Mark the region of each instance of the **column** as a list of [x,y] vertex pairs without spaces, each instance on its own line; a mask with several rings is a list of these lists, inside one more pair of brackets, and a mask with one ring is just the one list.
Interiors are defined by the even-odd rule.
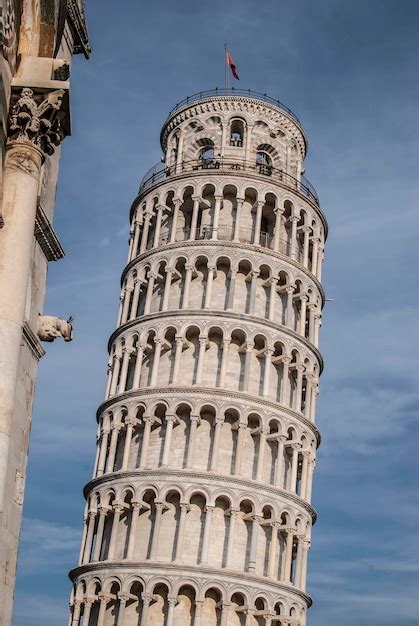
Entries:
[[144,252],[146,249],[148,240],[148,236],[151,218],[152,218],[152,212],[148,211],[147,210],[144,216],[142,233],[140,245],[140,254]]
[[113,358],[108,362],[107,373],[107,383],[105,393],[105,400],[109,397],[112,379],[113,362]]
[[296,564],[294,582],[294,587],[300,588],[302,572],[302,568],[303,562],[302,564],[303,554],[303,540],[302,536],[298,536],[297,550],[296,559]]
[[258,536],[259,524],[261,517],[254,515],[256,516],[252,516],[252,526],[251,541],[249,558],[249,562],[248,571],[251,573],[255,573],[256,568],[257,552]]
[[222,131],[221,150],[221,157],[224,157],[225,153],[225,146],[227,145],[228,127],[228,123],[223,122],[221,123],[222,127]]
[[234,269],[233,266],[230,270],[230,276],[228,292],[227,310],[234,310],[234,301],[235,291],[237,272],[238,271],[236,267]]
[[106,468],[106,473],[112,473],[114,469],[115,458],[118,438],[121,427],[120,425],[114,425],[112,428],[111,440],[110,442],[108,458]]
[[216,270],[216,267],[208,264],[208,268],[207,281],[205,297],[204,308],[210,308],[211,306],[211,301],[212,287],[214,275],[214,271]]
[[224,422],[224,417],[216,417],[215,419],[214,438],[211,461],[210,466],[210,472],[217,472],[218,459],[220,438],[222,426]]
[[318,258],[318,251],[320,242],[320,238],[317,236],[313,236],[312,239],[313,246],[312,247],[312,258],[311,271],[314,276],[317,276]]
[[297,443],[291,443],[292,453],[292,463],[291,468],[290,485],[289,489],[291,493],[296,493],[297,474],[299,457],[299,449],[301,448],[301,444]]
[[297,259],[297,223],[299,218],[296,216],[292,216],[293,217],[290,217],[291,226],[291,230],[290,253],[290,257],[293,259]]
[[96,450],[94,466],[92,474],[93,479],[97,476],[97,472],[99,459],[101,443],[101,437],[100,426],[99,428],[99,432],[97,433],[96,440]]
[[186,464],[186,468],[189,469],[193,467],[194,453],[195,449],[196,437],[196,432],[199,421],[199,415],[190,415],[190,427],[188,445]]
[[257,461],[256,480],[258,481],[262,480],[263,472],[264,458],[266,443],[266,432],[262,427],[260,430],[259,439],[258,456]]
[[174,609],[177,602],[177,598],[168,598],[168,607],[167,620],[165,626],[173,626]]
[[154,272],[150,271],[148,273],[147,280],[148,278],[146,296],[144,310],[144,315],[146,315],[150,313],[153,292],[155,280],[156,280],[157,276]]
[[199,350],[197,370],[196,379],[196,385],[201,385],[202,381],[202,377],[204,364],[204,357],[208,339],[207,337],[199,337]]
[[245,161],[247,168],[249,165],[251,145],[251,142],[253,125],[248,125],[246,129],[246,135],[245,156]]
[[127,552],[127,559],[131,561],[135,552],[136,536],[139,514],[142,505],[138,502],[132,502],[131,505],[132,516]]
[[154,354],[150,386],[155,386],[156,384],[159,366],[161,352],[162,346],[162,339],[155,339],[155,343]]
[[211,239],[216,240],[218,237],[218,233],[219,217],[221,206],[221,202],[223,198],[223,196],[216,195],[215,198],[214,216],[213,219],[212,234]]
[[306,388],[305,399],[304,414],[307,419],[311,420],[311,407],[312,403],[313,387],[314,379],[313,375],[308,374],[306,377]]
[[286,542],[284,563],[281,582],[289,583],[290,581],[291,570],[292,558],[293,542],[294,538],[294,529],[286,529],[287,537]]
[[142,595],[142,606],[141,619],[140,626],[147,626],[148,618],[149,607],[152,599],[152,597],[148,595]]
[[134,289],[131,285],[126,287],[124,296],[124,300],[121,318],[121,324],[124,324],[127,320],[128,319],[129,307],[131,299],[131,293],[132,293]]
[[286,287],[287,299],[286,307],[285,322],[285,326],[290,327],[291,327],[293,308],[293,294],[295,290],[295,287],[291,286],[287,286],[289,287]]
[[140,231],[140,225],[138,220],[135,220],[134,225],[134,235],[132,240],[132,244],[130,250],[130,254],[128,258],[129,261],[135,258],[137,255],[138,244]]
[[286,436],[277,436],[277,455],[275,471],[274,478],[274,482],[275,486],[281,488],[281,484],[283,477],[282,469],[283,467],[284,449],[284,445],[287,440]]
[[235,537],[235,533],[236,519],[239,512],[238,510],[230,509],[230,519],[228,540],[226,561],[225,566],[226,568],[230,568],[232,564],[234,545]]
[[309,240],[310,230],[311,230],[309,226],[306,226],[302,229],[304,234],[303,245],[303,258],[302,263],[304,267],[308,268],[309,245]]
[[244,366],[243,387],[243,391],[247,393],[249,386],[250,369],[251,359],[251,355],[253,347],[253,344],[246,344],[245,364]]
[[203,605],[203,601],[201,600],[196,600],[195,603],[195,612],[193,626],[201,626],[201,620]]
[[125,423],[126,423],[126,429],[124,447],[123,457],[121,470],[125,472],[128,468],[129,456],[130,453],[132,436],[134,423],[135,423],[133,419],[128,418]]
[[180,511],[179,528],[177,538],[175,554],[175,561],[180,562],[182,559],[183,543],[184,537],[186,518],[187,513],[189,509],[188,503],[182,502],[180,504]]
[[97,626],[103,626],[105,617],[107,601],[107,596],[104,594],[100,594],[98,595],[100,602],[99,612],[98,615]]
[[293,407],[296,411],[301,412],[302,398],[302,391],[303,373],[305,369],[303,365],[300,364],[295,366],[296,372],[297,370],[296,387],[294,401],[294,407]]
[[260,232],[261,226],[262,210],[264,203],[264,201],[257,201],[256,204],[257,206],[256,213],[255,228],[253,242],[254,245],[260,245]]
[[93,537],[95,527],[96,515],[96,511],[89,511],[88,516],[87,529],[87,533],[86,537],[83,557],[82,564],[88,563],[90,559],[91,549],[92,549]]
[[282,218],[284,210],[283,208],[277,207],[274,211],[275,215],[274,236],[273,248],[275,252],[280,252],[281,242],[280,237],[282,221]]
[[269,312],[268,317],[270,321],[274,321],[275,319],[275,304],[276,292],[278,281],[278,279],[272,278],[270,280],[270,284],[269,307]]
[[118,613],[117,626],[123,626],[124,624],[124,616],[126,604],[129,599],[129,596],[124,594],[118,593],[119,606]]
[[144,416],[143,418],[144,426],[142,443],[140,459],[140,464],[139,469],[145,469],[147,465],[147,460],[151,427],[154,420],[152,416]]
[[166,266],[166,276],[165,281],[163,298],[162,307],[162,311],[167,311],[168,309],[170,295],[170,291],[172,279],[172,275],[173,271],[172,268]]
[[301,301],[300,310],[299,331],[302,336],[305,337],[306,319],[306,312],[308,297],[304,294],[300,296],[300,303]]
[[161,229],[162,217],[163,209],[163,205],[158,205],[157,207],[157,211],[155,228],[153,246],[154,248],[158,247],[159,243]]
[[313,474],[315,466],[315,459],[310,459],[309,461],[307,475],[307,481],[306,498],[305,498],[307,502],[311,503],[312,495],[312,490]]
[[271,365],[271,361],[273,350],[271,349],[265,349],[265,364],[264,369],[263,388],[262,395],[265,397],[269,396],[270,374]]
[[131,307],[129,319],[132,320],[136,318],[137,316],[137,312],[140,294],[142,283],[141,279],[137,278],[135,281],[134,285],[134,289],[132,302]]
[[94,601],[93,599],[87,599],[84,601],[83,622],[83,626],[89,626],[89,622],[90,618],[91,608]]
[[314,331],[315,319],[316,305],[312,303],[311,302],[308,306],[309,312],[309,327],[308,338],[313,344],[314,342]]
[[320,241],[319,245],[318,254],[317,267],[317,271],[316,276],[318,281],[320,282],[322,277],[322,268],[324,257],[324,245]]
[[112,373],[112,379],[110,387],[109,396],[114,396],[116,391],[121,364],[121,357],[119,354],[115,354],[114,357]]
[[319,388],[318,384],[319,383],[315,384],[312,396],[311,415],[311,420],[313,424],[315,423],[316,407],[317,397],[319,393]]
[[173,202],[174,206],[170,238],[170,243],[172,243],[176,241],[176,235],[179,209],[182,203],[182,199],[174,199]]
[[172,381],[171,385],[177,385],[178,383],[179,374],[181,358],[184,342],[184,337],[176,335],[175,340],[176,345],[173,372]]
[[321,317],[320,313],[315,315],[314,324],[314,345],[317,349],[318,348],[319,342],[319,332],[321,324]]
[[191,223],[190,237],[188,237],[192,240],[196,239],[196,234],[200,202],[200,197],[198,196],[192,196],[193,204],[192,216]]
[[220,370],[219,387],[221,388],[225,388],[228,359],[229,347],[231,342],[231,338],[223,339],[222,354],[222,358]]
[[189,264],[185,264],[185,276],[184,291],[182,305],[182,309],[186,309],[189,307],[190,287],[192,278],[193,266],[194,265]]
[[74,600],[73,607],[72,621],[71,624],[73,626],[77,626],[79,625],[81,606],[81,601],[79,600]]
[[181,170],[181,166],[183,159],[183,145],[184,139],[182,131],[180,131],[179,134],[178,138],[178,142],[176,156],[176,173],[177,173]]
[[97,470],[97,477],[101,476],[104,472],[105,462],[108,445],[108,441],[110,430],[108,429],[102,429],[102,438],[100,447],[100,451]]
[[136,360],[133,379],[133,384],[132,389],[138,389],[140,384],[141,371],[142,367],[143,356],[145,347],[142,343],[137,346],[137,351]]
[[164,445],[161,465],[164,467],[169,464],[169,460],[171,441],[172,434],[174,423],[176,419],[176,415],[167,415],[165,419],[166,423],[166,428],[165,432]]
[[244,198],[236,198],[236,217],[234,227],[234,231],[233,240],[236,241],[240,241],[240,234],[241,216],[242,208],[244,200]]
[[290,357],[282,357],[283,365],[283,373],[281,382],[280,403],[284,405],[288,405],[289,401],[289,366],[291,361]]
[[254,315],[255,311],[256,291],[257,283],[257,279],[259,275],[259,271],[252,271],[251,274],[251,284],[249,302],[249,313],[250,315]]
[[275,521],[271,523],[271,539],[269,549],[268,572],[268,576],[273,579],[276,575],[277,555],[278,533],[278,525]]
[[106,517],[108,513],[108,507],[99,507],[98,511],[99,517],[97,528],[96,537],[96,541],[93,555],[92,560],[96,562],[100,560],[101,552],[103,537],[104,528]]
[[112,560],[114,557],[116,546],[117,535],[118,531],[118,527],[121,514],[124,512],[124,506],[119,504],[114,504],[112,508],[113,508],[113,516],[111,534],[110,538],[108,555],[107,560]]
[[[28,136],[34,126],[39,125],[39,117],[44,117],[44,113],[38,115],[32,111],[39,110],[32,91],[28,89],[26,98],[22,89],[22,96],[12,108],[12,126],[9,130],[9,139],[4,168],[2,210],[4,225],[1,231],[0,264],[0,344],[2,348],[0,354],[0,369],[2,373],[0,381],[0,511],[3,511],[6,481],[9,464],[8,455],[12,428],[17,427],[12,421],[14,413],[16,388],[22,337],[22,326],[25,316],[26,301],[34,242],[34,231],[41,166],[44,159],[44,153],[35,145],[39,137],[38,133]],[[55,96],[56,105],[49,105],[43,98],[42,105],[47,109],[45,117],[50,113],[54,115],[61,107],[61,99]],[[31,117],[32,126],[26,119],[21,127],[15,117],[23,112],[26,117]],[[35,108],[29,112],[25,111],[28,98]],[[65,93],[61,90],[52,93]]]
[[127,379],[128,369],[131,355],[136,351],[130,347],[125,347],[123,354],[121,373],[118,389],[118,393],[122,393],[125,391]]
[[301,498],[306,499],[308,472],[310,453],[307,451],[302,451],[302,468],[301,472],[300,495]]
[[152,542],[150,554],[150,560],[155,560],[156,559],[158,544],[159,536],[160,532],[161,520],[164,504],[163,502],[155,502],[156,512],[154,525],[152,538]]
[[299,587],[302,591],[306,591],[307,568],[308,556],[309,551],[311,545],[309,540],[303,540],[302,558],[301,577],[299,583]]
[[223,603],[222,607],[221,622],[221,626],[228,626],[228,618],[230,611],[230,609],[231,605],[229,604]]
[[238,427],[237,444],[235,460],[233,475],[240,475],[241,473],[243,453],[245,431],[247,427],[246,423],[239,422]]
[[206,509],[203,540],[202,549],[201,563],[205,565],[208,561],[209,546],[211,529],[212,515],[214,508],[213,506],[207,506]]

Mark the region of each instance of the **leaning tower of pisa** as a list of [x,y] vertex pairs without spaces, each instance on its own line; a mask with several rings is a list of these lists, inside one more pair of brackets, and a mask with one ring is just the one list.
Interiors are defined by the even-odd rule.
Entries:
[[109,341],[109,364],[106,396],[97,413],[97,451],[92,480],[85,486],[86,509],[79,565],[72,571],[71,626],[249,626],[304,625],[311,599],[306,590],[307,560],[315,514],[311,504],[312,477],[320,436],[315,424],[315,407],[322,361],[317,345],[324,295],[320,281],[327,225],[314,189],[302,175],[308,141],[297,117],[278,101],[250,91],[216,90],[189,97],[171,111],[161,130],[162,163],[145,174],[131,209],[131,234],[127,264],[123,272],[118,324]]

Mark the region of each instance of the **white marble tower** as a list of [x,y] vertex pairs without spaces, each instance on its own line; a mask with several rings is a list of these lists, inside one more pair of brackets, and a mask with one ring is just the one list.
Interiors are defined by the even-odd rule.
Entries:
[[97,455],[92,480],[85,486],[86,514],[79,565],[70,573],[73,584],[70,626],[270,626],[280,624],[304,626],[311,600],[306,591],[307,559],[315,513],[311,505],[312,480],[319,434],[315,424],[315,407],[322,364],[318,340],[324,294],[320,283],[327,224],[314,190],[302,175],[308,141],[298,120],[283,104],[253,92],[214,90],[185,99],[171,111],[160,133],[165,162],[145,175],[131,210],[131,234],[128,261],[122,275],[121,301],[117,327],[109,342],[110,359],[106,396],[98,411]]

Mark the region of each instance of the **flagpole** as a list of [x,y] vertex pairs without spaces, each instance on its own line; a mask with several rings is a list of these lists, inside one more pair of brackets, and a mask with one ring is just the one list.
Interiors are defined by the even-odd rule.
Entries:
[[227,91],[228,89],[228,76],[229,78],[228,69],[229,71],[227,60],[227,43],[224,44],[224,48],[225,54],[224,53],[225,61],[225,87]]

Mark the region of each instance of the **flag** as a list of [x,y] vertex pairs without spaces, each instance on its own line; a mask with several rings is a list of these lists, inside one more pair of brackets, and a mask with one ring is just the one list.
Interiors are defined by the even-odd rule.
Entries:
[[226,57],[227,63],[230,67],[232,74],[235,79],[239,80],[239,77],[236,68],[236,66],[231,56],[227,51],[226,53]]

